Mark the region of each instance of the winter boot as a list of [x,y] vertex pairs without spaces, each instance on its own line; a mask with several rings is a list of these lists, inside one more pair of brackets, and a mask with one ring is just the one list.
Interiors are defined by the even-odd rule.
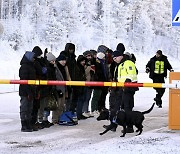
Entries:
[[54,125],[54,124],[48,121],[49,120],[45,120],[42,122],[45,128],[48,128]]
[[21,120],[21,126],[22,124],[21,132],[32,132],[32,128],[31,130],[28,126],[28,124],[27,120]]
[[27,120],[27,125],[28,129],[31,129],[33,131],[37,131],[39,129],[34,129],[31,122],[33,121],[31,120]]

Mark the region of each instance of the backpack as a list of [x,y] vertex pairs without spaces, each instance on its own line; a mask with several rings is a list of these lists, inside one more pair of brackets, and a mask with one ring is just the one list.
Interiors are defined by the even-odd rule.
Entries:
[[78,123],[77,115],[76,112],[69,111],[65,111],[67,112],[63,112],[60,116],[59,119],[59,123],[58,121],[59,125],[63,125],[70,126],[77,125]]

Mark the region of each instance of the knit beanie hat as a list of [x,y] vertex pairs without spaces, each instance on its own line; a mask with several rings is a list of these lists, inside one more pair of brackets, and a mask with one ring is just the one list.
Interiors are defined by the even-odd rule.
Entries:
[[159,50],[156,52],[161,56],[162,56],[162,52],[163,51]]
[[116,50],[124,52],[125,51],[125,47],[124,44],[120,43],[117,45],[117,46]]
[[43,53],[40,47],[39,46],[35,46],[32,51],[33,52],[35,53],[34,57],[37,57],[42,55]]
[[47,55],[47,59],[50,63],[50,61],[55,61],[56,59],[56,57],[55,57],[51,52],[47,53],[46,57]]
[[97,52],[99,52],[106,53],[108,49],[109,48],[103,45],[100,45],[97,50]]
[[98,52],[97,54],[97,58],[102,59],[106,56],[105,55],[103,52]]
[[97,51],[95,50],[90,50],[90,51],[92,55],[96,55],[97,53]]
[[123,55],[123,51],[116,50],[112,53],[113,59],[115,57],[122,56]]
[[60,54],[56,59],[57,61],[66,60],[67,60],[66,56],[65,56],[62,54]]
[[88,55],[92,55],[90,51],[88,50],[84,52],[83,55],[84,56],[86,57]]

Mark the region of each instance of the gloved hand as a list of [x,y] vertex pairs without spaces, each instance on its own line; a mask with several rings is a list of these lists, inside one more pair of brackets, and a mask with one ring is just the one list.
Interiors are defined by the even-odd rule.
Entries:
[[47,72],[47,68],[46,67],[42,67],[42,74],[46,74]]
[[61,90],[56,91],[58,92],[59,99],[60,98],[64,97],[63,96],[63,94]]
[[150,72],[150,69],[148,68],[147,67],[145,72],[148,73]]
[[48,49],[46,48],[44,52],[45,54],[48,53]]
[[125,82],[131,82],[131,79],[126,78]]

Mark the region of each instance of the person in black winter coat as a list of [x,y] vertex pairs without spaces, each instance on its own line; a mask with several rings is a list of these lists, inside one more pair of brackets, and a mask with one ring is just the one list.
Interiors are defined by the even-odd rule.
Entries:
[[[28,85],[20,85],[19,88],[19,95],[21,99],[20,100],[20,115],[22,128],[21,129],[22,132],[30,132],[34,131],[32,129],[31,121],[32,119],[31,115],[33,106],[33,102],[35,95],[35,87],[34,85],[30,85],[26,84]],[[34,53],[27,51],[24,55],[20,63],[21,66],[19,70],[19,74],[20,80],[35,80],[36,78],[36,74],[33,62],[34,62]]]
[[[153,80],[153,83],[165,83],[165,82],[164,78],[167,77],[167,70],[172,71],[173,71],[172,67],[167,58],[167,56],[163,55],[161,50],[158,50],[156,53],[156,55],[150,59],[151,60],[147,63],[146,68],[146,73],[149,73],[149,77]],[[162,108],[162,101],[161,99],[165,91],[165,88],[153,88],[156,90],[156,94],[157,93],[155,98],[153,99],[156,101],[156,105],[160,108]]]
[[[74,89],[76,89],[77,99],[77,104],[76,108],[77,116],[78,120],[84,119],[88,119],[86,117],[82,115],[82,111],[84,102],[85,94],[85,87],[83,86],[79,86]],[[87,60],[83,55],[79,55],[77,59],[77,81],[86,81],[85,67],[86,61]]]
[[71,43],[67,43],[65,47],[65,50],[60,53],[61,56],[61,54],[64,55],[66,57],[67,61],[66,65],[68,66],[69,73],[72,81],[75,81],[76,71],[76,67],[74,66],[77,66],[76,61],[75,49],[75,45]]
[[[64,55],[65,56],[67,60],[66,62],[66,66],[67,66],[70,77],[71,82],[72,81],[76,81],[77,65],[75,51],[75,45],[72,43],[67,43],[65,47],[65,50],[60,53],[60,55]],[[67,87],[68,94],[68,98],[66,100],[67,104],[70,104],[70,109],[68,110],[74,111],[75,108],[74,108],[78,98],[77,97],[76,91],[74,87],[70,86]]]
[[[38,110],[40,109],[40,105],[45,103],[47,95],[49,94],[49,88],[50,87],[41,85],[36,87],[36,96],[34,100],[33,106],[32,119],[33,129],[40,129],[44,128],[44,126],[42,122],[43,121],[42,116],[39,116],[38,118]],[[39,46],[35,46],[32,51],[35,54],[34,57],[35,58],[34,65],[36,72],[36,80],[47,80],[47,70],[46,63],[44,57],[42,57],[43,52]]]

